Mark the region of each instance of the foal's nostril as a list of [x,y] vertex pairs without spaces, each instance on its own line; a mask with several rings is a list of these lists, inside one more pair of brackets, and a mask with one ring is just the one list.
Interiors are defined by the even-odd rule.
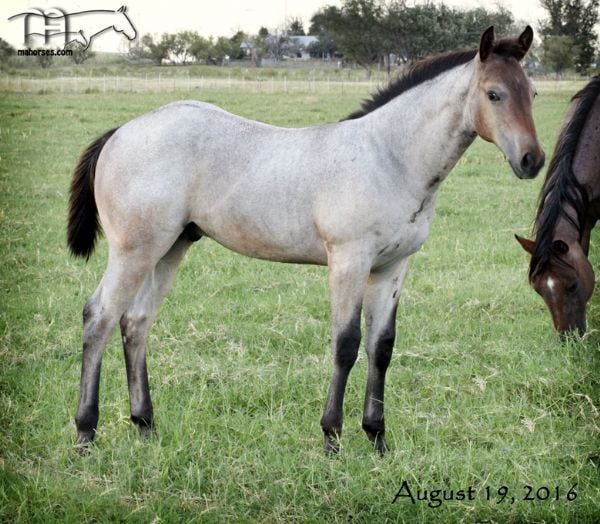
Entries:
[[536,161],[535,157],[532,153],[528,152],[523,157],[521,163],[521,168],[526,172],[530,173],[535,167]]

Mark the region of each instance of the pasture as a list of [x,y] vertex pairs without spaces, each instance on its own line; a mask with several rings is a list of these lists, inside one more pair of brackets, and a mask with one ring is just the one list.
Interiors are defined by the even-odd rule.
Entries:
[[[283,126],[303,126],[335,121],[357,108],[363,92],[252,92],[196,89],[189,91],[150,93],[2,93],[0,104],[0,521],[13,522],[251,522],[597,522],[600,518],[600,298],[593,297],[587,319],[591,332],[585,339],[559,343],[545,305],[527,284],[527,258],[512,234],[528,235],[543,174],[534,181],[518,181],[496,147],[477,140],[441,187],[432,231],[423,249],[414,256],[399,307],[396,344],[386,386],[386,434],[392,450],[382,459],[372,450],[360,426],[366,369],[363,350],[348,382],[341,455],[325,457],[319,420],[331,372],[326,268],[269,263],[240,257],[205,239],[191,249],[150,334],[148,364],[158,435],[143,442],[130,422],[124,362],[119,337],[115,335],[104,356],[100,392],[100,425],[96,443],[85,457],[74,451],[74,424],[81,360],[81,310],[100,279],[107,258],[104,241],[87,264],[68,255],[65,239],[67,193],[73,167],[82,148],[102,132],[169,101],[187,98],[202,99],[244,116]],[[539,135],[549,158],[567,102],[576,89],[558,89],[551,83],[539,85],[534,110]],[[401,488],[405,480],[415,496],[443,489],[456,500],[412,502]],[[592,237],[591,262],[597,268],[600,252]]]

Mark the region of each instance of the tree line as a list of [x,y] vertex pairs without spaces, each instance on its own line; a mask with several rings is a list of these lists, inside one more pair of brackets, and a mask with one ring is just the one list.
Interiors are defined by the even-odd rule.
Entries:
[[[224,66],[231,60],[249,59],[258,67],[265,56],[279,61],[283,56],[297,56],[301,50],[293,37],[309,35],[317,38],[306,50],[312,57],[331,58],[363,67],[369,76],[374,68],[389,68],[393,65],[416,60],[428,54],[453,49],[476,47],[482,31],[491,25],[495,26],[497,34],[506,35],[519,32],[524,28],[515,26],[515,19],[510,11],[498,4],[493,11],[485,8],[459,9],[431,1],[410,5],[404,0],[343,0],[340,7],[330,5],[322,8],[311,17],[309,29],[306,33],[301,19],[291,19],[278,29],[270,31],[263,27],[254,35],[239,31],[231,37],[205,37],[192,30],[157,35],[145,34],[130,46],[129,54],[132,59],[146,59],[160,65],[168,60],[184,64],[190,61]],[[600,0],[539,0],[547,15],[542,21],[528,21],[537,27],[543,43],[537,57],[547,69],[557,72],[572,68],[584,74],[598,59],[598,36],[594,30],[600,19]],[[72,60],[76,63],[83,63],[94,54],[75,44]],[[0,62],[15,50],[0,39]]]
[[[337,58],[363,67],[369,76],[374,67],[389,67],[393,64],[413,61],[428,54],[453,49],[476,47],[482,31],[491,25],[495,26],[497,34],[509,34],[519,32],[524,28],[515,26],[515,20],[511,12],[499,4],[492,10],[481,7],[469,9],[454,8],[442,3],[427,2],[411,5],[405,0],[343,0],[341,6],[325,6],[312,16],[307,34],[319,38],[308,49],[312,57]],[[293,19],[276,31],[270,33],[264,26],[255,36],[240,32],[231,37],[205,38],[195,32],[186,31],[175,34],[163,34],[159,39],[145,34],[135,52],[159,63],[171,57],[182,63],[193,60],[216,64],[225,64],[227,59],[250,58],[255,65],[260,65],[261,57],[268,56],[276,59],[295,53],[290,37],[306,34],[301,20]],[[548,69],[558,72],[571,67],[582,73],[587,71],[597,58],[598,36],[594,29],[600,18],[600,0],[539,0],[548,15],[546,19],[528,22],[537,26],[543,42],[538,58]]]
[[[422,4],[408,5],[406,0],[344,0],[341,7],[329,6],[318,11],[311,19],[310,33],[318,35],[322,53],[329,53],[338,50],[347,58],[364,67],[368,74],[375,65],[385,63],[389,65],[392,57],[398,62],[412,61],[431,53],[452,49],[477,47],[481,31],[494,24],[497,34],[505,35],[522,31],[523,27],[515,27],[514,15],[499,3],[494,11],[481,7],[470,9],[451,8],[443,3],[426,2]],[[538,57],[546,68],[559,72],[568,68],[574,68],[584,74],[598,59],[598,36],[594,30],[600,19],[600,0],[540,0],[540,4],[547,13],[548,17],[540,21],[527,21],[532,25],[537,26],[542,40],[541,52]]]

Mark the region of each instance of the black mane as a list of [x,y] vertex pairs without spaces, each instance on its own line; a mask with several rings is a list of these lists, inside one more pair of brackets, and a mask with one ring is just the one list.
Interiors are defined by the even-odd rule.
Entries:
[[[450,52],[430,56],[407,66],[399,76],[391,81],[384,87],[377,90],[370,98],[363,101],[360,109],[347,116],[344,120],[348,120],[360,118],[386,104],[401,94],[416,86],[434,78],[449,70],[464,64],[474,59],[478,51],[475,49]],[[511,38],[497,40],[494,45],[492,53],[501,56],[521,60],[524,55],[522,47]]]
[[[537,213],[534,225],[535,249],[531,259],[529,274],[530,281],[552,262],[565,264],[555,253],[552,247],[552,238],[558,219],[562,217],[576,229],[581,240],[585,223],[585,215],[589,202],[588,191],[577,179],[572,167],[574,158],[580,135],[584,128],[589,114],[596,99],[600,94],[600,75],[597,75],[581,90],[573,96],[571,103],[578,101],[578,104],[570,120],[561,131],[547,173],[539,199]],[[575,210],[575,218],[565,211],[569,207]]]
[[393,80],[386,86],[377,90],[369,99],[365,99],[361,104],[361,108],[348,116],[346,120],[359,118],[386,104],[393,99],[411,88],[435,77],[448,70],[466,63],[473,59],[478,52],[475,50],[469,50],[440,54],[417,62],[409,66],[400,76]]

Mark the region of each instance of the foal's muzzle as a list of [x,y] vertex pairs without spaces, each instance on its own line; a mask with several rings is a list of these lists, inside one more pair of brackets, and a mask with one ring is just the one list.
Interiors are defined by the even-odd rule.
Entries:
[[544,165],[545,161],[545,154],[542,150],[537,154],[532,151],[528,151],[522,157],[519,165],[515,166],[511,161],[511,166],[518,177],[522,179],[530,179],[535,178]]
[[545,155],[543,151],[537,155],[531,152],[527,152],[523,157],[521,161],[521,168],[523,173],[527,175],[527,178],[534,178],[539,172],[542,168],[545,162]]

